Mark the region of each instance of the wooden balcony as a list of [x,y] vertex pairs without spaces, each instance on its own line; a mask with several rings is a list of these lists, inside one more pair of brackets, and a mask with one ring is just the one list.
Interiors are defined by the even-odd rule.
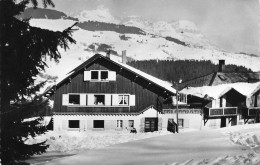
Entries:
[[249,107],[246,111],[246,116],[251,117],[249,116],[255,117],[257,115],[257,111],[260,112],[260,107]]
[[233,116],[237,115],[237,107],[222,107],[218,108],[205,108],[204,111],[205,116],[210,117],[216,117],[229,116]]

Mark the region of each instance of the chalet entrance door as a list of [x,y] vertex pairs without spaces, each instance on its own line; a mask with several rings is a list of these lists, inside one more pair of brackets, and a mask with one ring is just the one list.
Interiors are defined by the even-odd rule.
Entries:
[[158,118],[145,118],[145,132],[151,132],[158,131]]

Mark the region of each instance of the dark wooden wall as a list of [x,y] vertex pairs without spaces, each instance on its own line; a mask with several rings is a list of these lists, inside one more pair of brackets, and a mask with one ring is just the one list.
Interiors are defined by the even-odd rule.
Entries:
[[[123,72],[119,72],[116,68],[114,69],[112,65],[111,68],[108,64],[104,64],[108,67],[103,66],[101,61],[100,63],[95,63],[89,66],[86,70],[112,70],[117,71],[116,81],[102,82],[88,82],[90,81],[84,82],[83,79],[83,70],[78,73],[75,77],[72,77],[71,82],[68,81],[58,88],[52,97],[54,101],[54,112],[74,112],[107,113],[133,113],[138,112],[151,105],[157,106],[158,95],[143,87],[134,81],[127,78],[127,74]],[[62,106],[62,94],[66,94],[69,93],[104,93],[113,94],[128,93],[136,96],[135,106],[127,107],[72,107]]]

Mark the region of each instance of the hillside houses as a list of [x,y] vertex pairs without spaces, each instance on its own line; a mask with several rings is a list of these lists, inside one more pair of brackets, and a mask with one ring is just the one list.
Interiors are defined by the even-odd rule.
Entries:
[[174,95],[175,95],[175,89],[171,87],[172,84],[161,80],[145,73],[126,64],[125,63],[125,52],[123,52],[123,63],[110,59],[110,56],[105,56],[97,54],[92,57],[71,71],[66,77],[44,93],[44,95],[50,97],[50,99],[54,101],[53,112],[53,116],[54,130],[76,130],[83,131],[106,130],[120,130],[136,128],[137,131],[142,132],[147,132],[167,129],[168,119],[163,117],[162,110],[163,100]]
[[[179,94],[178,100],[183,102],[186,104],[179,104],[178,106],[179,120],[189,121],[189,128],[201,129],[206,126],[207,127],[217,128],[246,123],[251,122],[259,122],[260,102],[260,98],[259,94],[260,90],[260,73],[255,73],[251,72],[247,73],[241,73],[233,72],[231,73],[225,72],[225,60],[219,60],[219,71],[211,74],[190,80],[177,85],[175,88],[181,90]],[[177,97],[174,97],[166,100],[163,110],[163,114],[177,114],[177,107],[175,101]]]
[[215,125],[211,123],[208,123],[209,126],[213,125],[217,127],[224,127],[230,125],[236,125],[240,123],[247,123],[250,118],[255,122],[259,122],[260,100],[260,82],[255,83],[239,83],[225,84],[214,86],[192,87],[184,89],[180,92],[188,95],[188,103],[192,104],[200,101],[203,112],[204,125],[206,125],[208,121],[215,122]]
[[210,73],[210,74],[192,79],[184,82],[180,84],[180,88],[191,87],[212,86],[224,84],[227,84],[241,82],[246,82],[251,83],[260,81],[260,72],[225,72],[225,61],[223,60],[219,60],[219,68],[217,72]]
[[[161,80],[126,64],[126,55],[124,51],[122,57],[122,62],[118,62],[118,59],[114,59],[108,55],[104,56],[99,54],[95,55],[68,73],[66,77],[55,85],[47,90],[44,94],[54,101],[53,112],[53,116],[54,130],[73,130],[84,131],[107,130],[131,130],[134,128],[139,132],[146,132],[171,129],[176,126],[177,120],[180,128],[202,129],[203,126],[216,128],[245,123],[251,120],[254,122],[259,122],[260,96],[260,82],[254,82],[258,79],[257,74],[253,73],[247,74],[243,80],[241,74],[240,79],[232,77],[226,79],[227,82],[244,81],[248,80],[248,74],[254,83],[241,82],[243,83],[221,83],[219,75],[239,75],[234,73],[230,74],[222,72],[217,72],[215,78],[211,78],[211,86],[187,87],[180,91],[176,99],[176,92],[171,83]],[[201,84],[206,84],[199,78]],[[178,108],[175,106],[178,98]],[[204,79],[206,83],[209,79]]]

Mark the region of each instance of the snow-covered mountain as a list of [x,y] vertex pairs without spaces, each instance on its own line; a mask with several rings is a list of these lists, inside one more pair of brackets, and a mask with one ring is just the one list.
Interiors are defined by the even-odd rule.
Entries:
[[69,14],[72,16],[78,18],[80,22],[89,21],[96,21],[101,22],[112,23],[119,24],[120,21],[111,15],[111,14],[108,9],[104,8],[103,6],[99,6],[97,9],[93,10],[85,10],[78,12]]
[[[160,21],[160,22],[151,23],[138,17],[129,17],[119,22],[111,15],[107,15],[108,19],[104,17],[105,20],[101,20],[102,16],[90,11],[86,15],[82,14],[77,18],[82,22],[84,18],[90,18],[91,16],[92,21],[99,21],[92,23],[102,24],[102,26],[106,26],[106,30],[88,30],[78,27],[78,30],[73,33],[73,38],[78,42],[70,47],[69,51],[60,50],[62,58],[58,64],[52,61],[47,61],[49,68],[45,69],[47,74],[61,78],[72,69],[83,62],[96,53],[104,54],[107,49],[112,50],[112,53],[116,55],[115,58],[120,58],[121,52],[125,49],[127,52],[127,56],[135,60],[144,60],[155,59],[164,60],[168,59],[173,60],[184,60],[188,59],[201,60],[210,60],[214,63],[218,63],[218,59],[225,59],[227,64],[241,65],[250,68],[255,71],[260,71],[260,57],[228,52],[216,48],[210,45],[210,42],[204,38],[195,24],[189,21],[183,20],[169,23]],[[31,19],[29,23],[33,26],[56,31],[62,31],[75,23],[75,20],[65,19]],[[127,26],[136,26],[146,32],[145,34],[141,33],[136,33],[132,31],[131,27],[126,27],[119,24],[123,24]],[[125,28],[123,32],[119,30],[113,30],[113,28]],[[108,24],[103,22],[111,22]],[[112,26],[111,30],[108,29]],[[105,12],[109,12],[107,9]]]
[[130,26],[138,27],[147,32],[153,34],[164,37],[172,37],[180,40],[194,47],[198,47],[213,48],[213,47],[208,40],[204,38],[204,37],[200,32],[196,25],[192,22],[187,20],[180,20],[173,22],[169,23],[164,21],[160,21],[156,22],[153,23],[143,19],[143,18],[136,16],[131,16],[122,20],[120,23],[125,25]]

